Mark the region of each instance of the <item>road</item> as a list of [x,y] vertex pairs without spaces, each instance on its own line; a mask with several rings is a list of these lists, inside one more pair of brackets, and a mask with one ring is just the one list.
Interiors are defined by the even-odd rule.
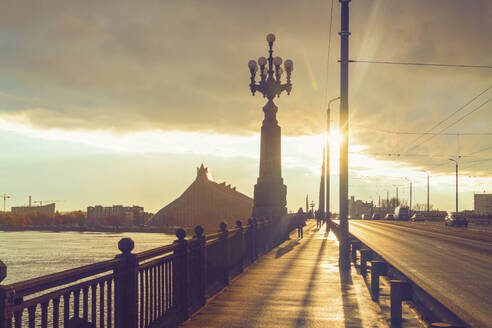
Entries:
[[463,238],[443,233],[438,233],[410,227],[382,222],[366,221],[350,221],[349,231],[365,244],[379,254],[392,265],[432,296],[443,304],[465,322],[473,327],[490,327],[492,320],[492,278],[492,243]]

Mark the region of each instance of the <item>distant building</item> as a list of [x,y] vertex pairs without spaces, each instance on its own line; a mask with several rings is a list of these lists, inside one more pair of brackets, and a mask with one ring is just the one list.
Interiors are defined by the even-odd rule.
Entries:
[[48,215],[50,216],[55,214],[55,203],[50,203],[52,204],[48,204],[40,206],[23,206],[11,207],[11,210],[12,214],[22,215],[31,213],[35,211],[38,213]]
[[355,196],[351,196],[349,200],[348,209],[349,211],[349,215],[351,219],[360,219],[363,214],[370,216],[374,213],[373,212],[374,204],[371,202],[364,202],[361,200],[355,200]]
[[185,190],[181,196],[157,212],[151,219],[148,224],[170,227],[193,227],[197,225],[201,225],[208,232],[216,231],[220,222],[225,221],[232,228],[237,220],[245,220],[251,217],[253,206],[253,199],[237,191],[236,188],[224,183],[216,183],[209,177],[208,170],[203,164],[197,170],[197,175],[193,183]]
[[136,205],[130,206],[115,205],[106,207],[99,205],[87,207],[87,219],[92,219],[92,220],[104,218],[111,215],[119,216],[125,218],[128,223],[137,225],[145,223],[145,219],[149,217],[148,213],[144,212],[144,208]]
[[491,215],[492,213],[492,194],[474,194],[474,209],[476,214],[481,215]]

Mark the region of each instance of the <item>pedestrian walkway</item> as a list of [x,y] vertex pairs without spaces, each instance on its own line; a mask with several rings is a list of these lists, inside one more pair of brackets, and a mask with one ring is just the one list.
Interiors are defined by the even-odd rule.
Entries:
[[290,239],[261,258],[233,281],[226,289],[208,303],[204,308],[183,324],[183,327],[335,327],[385,327],[389,326],[378,304],[372,301],[364,281],[354,268],[348,274],[340,274],[338,267],[338,242],[331,232],[328,236],[324,229],[318,230],[315,222],[309,222],[305,228],[304,239],[297,240],[297,231],[292,232]]

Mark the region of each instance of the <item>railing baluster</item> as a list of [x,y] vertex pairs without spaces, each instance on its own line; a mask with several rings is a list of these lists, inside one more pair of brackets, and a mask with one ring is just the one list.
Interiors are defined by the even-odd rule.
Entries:
[[[121,303],[119,292],[120,294],[120,278],[116,276],[114,279],[114,285],[113,289],[114,295],[113,294],[114,304],[114,327],[122,327],[122,324],[119,323],[123,320],[120,314],[121,308],[120,301]],[[138,313],[138,299],[135,299],[135,312]],[[138,282],[137,284],[137,290],[138,288]],[[137,328],[136,324],[134,328]],[[138,318],[135,319],[138,320]]]
[[143,271],[140,271],[139,273],[140,285],[139,292],[140,306],[139,323],[139,327],[142,328],[143,328],[144,322],[144,282]]
[[15,328],[21,328],[22,326],[22,322],[23,310],[19,310],[14,313],[15,324]]
[[162,284],[161,280],[162,276],[162,263],[160,263],[157,267],[157,281],[158,299],[157,314],[157,318],[160,318],[162,314]]
[[89,288],[88,286],[83,288],[83,317],[87,322],[88,320],[88,288]]
[[29,328],[34,328],[35,326],[35,314],[37,306],[38,305],[33,305],[28,308],[28,320]]
[[107,281],[107,327],[110,328],[112,327],[112,281],[111,279]]
[[91,322],[94,327],[96,327],[97,319],[97,284],[94,284],[90,286],[91,290]]
[[166,309],[166,299],[165,301],[166,294],[166,290],[167,286],[166,285],[165,278],[166,262],[164,262],[162,263],[161,272],[161,280],[162,290],[162,294],[161,303],[162,301],[161,308],[161,315],[164,316]]
[[153,321],[153,317],[154,301],[153,303],[154,298],[154,294],[153,283],[155,278],[154,275],[154,271],[152,267],[150,268],[149,269],[149,294],[150,298],[149,303],[150,303],[149,308],[149,323],[151,324]]
[[166,262],[165,265],[165,295],[165,309],[166,313],[167,311],[170,307],[170,292],[171,290],[169,286],[169,262]]
[[58,328],[59,326],[59,311],[60,297],[57,297],[53,299],[53,328]]
[[99,284],[99,294],[100,298],[99,303],[99,316],[100,328],[103,328],[104,326],[105,318],[105,314],[104,309],[105,305],[104,298],[105,298],[104,291],[105,282],[103,281],[102,280]]
[[161,316],[164,316],[166,307],[166,287],[167,289],[165,278],[166,262],[163,262],[161,265],[161,287],[162,291],[161,300]]
[[70,297],[71,292],[68,292],[63,295],[63,299],[64,317],[63,321],[64,325],[65,328],[68,328],[69,313]]
[[75,318],[79,318],[80,302],[80,290],[75,290],[74,293],[74,307],[73,305],[74,316]]
[[48,311],[49,299],[48,301],[41,303],[41,327],[43,328],[47,328],[48,322]]
[[175,259],[174,258],[172,262],[169,262],[169,291],[170,289],[169,296],[169,309],[170,309],[175,306],[174,289],[173,280],[175,279],[174,276],[173,270],[174,270],[175,263]]
[[153,269],[153,300],[154,298],[153,307],[153,318],[154,322],[156,320],[158,316],[157,314],[158,310],[157,297],[157,266],[154,266]]
[[148,268],[146,268],[144,272],[145,272],[145,327],[148,327],[149,323],[149,279]]

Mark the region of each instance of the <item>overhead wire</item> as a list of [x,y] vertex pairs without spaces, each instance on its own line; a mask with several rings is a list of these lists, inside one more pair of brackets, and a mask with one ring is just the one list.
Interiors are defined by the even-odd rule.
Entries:
[[449,125],[442,129],[435,135],[430,136],[429,138],[423,141],[407,150],[408,151],[412,150],[431,140],[438,135],[439,135],[446,130],[455,125],[473,113],[477,111],[487,104],[492,100],[492,98],[489,98],[478,106],[474,108],[474,109],[463,116]]
[[426,66],[443,67],[466,68],[490,69],[492,69],[492,66],[486,65],[478,65],[456,64],[452,64],[430,63],[408,62],[381,61],[363,60],[349,60],[350,63],[359,63],[382,64],[396,65],[417,66]]
[[467,155],[474,155],[478,153],[484,152],[484,151],[492,149],[492,146],[490,146],[485,148],[484,148],[480,150],[474,152],[470,154]]
[[326,70],[325,84],[324,105],[327,105],[328,91],[329,73],[330,63],[331,43],[332,32],[333,12],[333,6],[334,0],[331,1],[330,18],[329,29],[328,44]]
[[440,134],[436,132],[420,132],[400,131],[388,130],[376,128],[360,125],[352,125],[352,126],[359,128],[371,130],[389,134],[408,135],[433,135],[456,136],[479,136],[492,135],[492,132],[466,132],[460,133],[462,132],[454,133],[442,133]]
[[[442,120],[433,126],[424,133],[426,133],[430,132],[448,120],[452,117],[459,112],[464,109],[475,100],[492,88],[492,85],[491,85],[487,87],[487,88],[483,90],[477,95],[472,98],[463,105],[457,109],[452,113]],[[423,134],[417,138],[413,141],[410,144],[415,143],[423,137],[424,136]],[[409,151],[410,147],[406,149]]]

